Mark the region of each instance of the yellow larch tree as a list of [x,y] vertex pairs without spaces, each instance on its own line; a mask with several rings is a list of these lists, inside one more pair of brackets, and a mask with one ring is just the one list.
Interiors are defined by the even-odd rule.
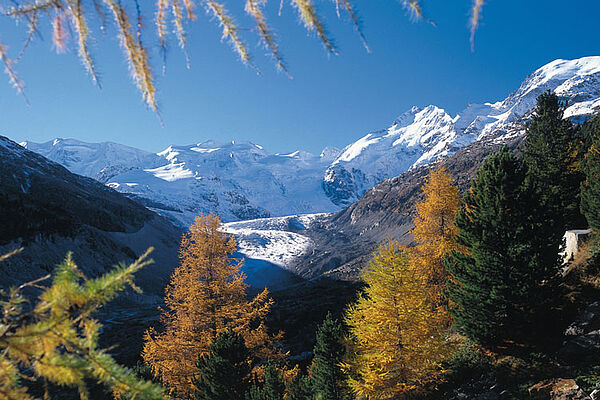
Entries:
[[451,175],[441,167],[430,172],[423,187],[424,199],[416,205],[417,213],[414,219],[414,228],[411,232],[418,245],[414,248],[415,261],[424,272],[427,277],[428,283],[435,295],[441,298],[442,290],[446,283],[448,275],[444,265],[444,256],[454,250],[460,251],[460,247],[456,242],[457,228],[454,221],[460,205],[460,198],[458,188],[453,182]]
[[442,372],[441,363],[450,351],[446,336],[446,314],[440,307],[436,307],[424,272],[416,264],[408,249],[395,242],[390,241],[386,244],[380,246],[368,268],[362,273],[366,288],[357,301],[347,312],[346,319],[350,334],[350,357],[342,366],[350,375],[349,382],[352,389],[360,398],[375,399],[396,399],[407,398],[419,391],[419,388],[436,381]]
[[165,329],[160,333],[151,328],[145,334],[142,357],[150,365],[154,375],[170,388],[174,396],[185,399],[193,395],[192,379],[196,373],[195,363],[200,355],[207,353],[209,346],[221,331],[230,329],[242,335],[251,354],[258,359],[274,358],[278,355],[272,344],[279,338],[268,334],[265,319],[273,303],[266,289],[249,301],[246,292],[245,275],[240,271],[243,261],[235,260],[230,257],[236,248],[235,239],[219,230],[220,218],[210,215],[197,217],[189,232],[182,236],[179,256],[181,263],[174,271],[165,292],[165,307],[162,311],[161,322]]

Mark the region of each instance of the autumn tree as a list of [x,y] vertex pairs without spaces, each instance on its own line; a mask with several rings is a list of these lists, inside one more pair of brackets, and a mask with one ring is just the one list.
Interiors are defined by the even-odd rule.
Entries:
[[[90,279],[84,276],[69,253],[64,261],[55,270],[53,274],[5,291],[0,291],[0,398],[10,400],[31,400],[35,399],[21,382],[27,381],[52,383],[64,387],[70,387],[79,391],[81,399],[88,399],[88,383],[96,382],[110,389],[117,397],[126,394],[139,399],[168,399],[162,387],[151,382],[140,380],[132,370],[118,364],[106,350],[98,347],[98,339],[103,326],[92,317],[93,313],[117,296],[127,285],[139,290],[133,283],[134,273],[150,263],[147,253],[128,266],[122,264],[98,278]],[[40,292],[37,303],[31,305],[24,291],[35,287]],[[47,286],[43,285],[50,277],[53,281]],[[44,398],[50,398],[48,391]],[[7,257],[2,255],[0,262]]]
[[230,258],[236,247],[235,240],[219,230],[221,221],[215,215],[197,217],[189,232],[182,236],[179,256],[181,263],[174,271],[165,292],[165,307],[162,311],[161,322],[165,329],[159,333],[152,328],[147,331],[144,339],[143,358],[152,368],[153,373],[180,398],[187,398],[193,394],[193,378],[196,373],[196,359],[209,351],[209,347],[220,333],[229,329],[241,335],[254,361],[278,356],[272,345],[277,338],[269,335],[264,321],[273,303],[266,289],[251,300],[247,299],[245,276],[240,270],[242,262]]
[[391,241],[376,250],[372,261],[362,276],[367,287],[357,301],[348,310],[346,320],[352,340],[349,360],[343,366],[350,376],[349,383],[353,391],[359,396],[374,399],[397,399],[415,392],[422,386],[436,381],[441,372],[441,362],[448,355],[449,345],[446,340],[445,316],[443,311],[435,306],[423,272],[414,263],[408,251],[397,243]]
[[414,248],[415,261],[425,274],[434,294],[441,299],[443,289],[446,283],[448,274],[444,264],[444,256],[455,250],[459,250],[456,240],[457,230],[454,220],[460,205],[460,200],[458,188],[453,182],[452,177],[441,167],[430,172],[423,187],[424,199],[416,205],[417,213],[413,221],[415,226],[411,233],[418,245]]

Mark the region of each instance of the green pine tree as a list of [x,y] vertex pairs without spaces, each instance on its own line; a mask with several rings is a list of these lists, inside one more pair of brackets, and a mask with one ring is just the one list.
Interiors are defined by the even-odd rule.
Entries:
[[285,385],[281,370],[275,362],[269,361],[264,371],[264,380],[262,383],[255,381],[246,395],[246,400],[284,400],[285,392]]
[[543,211],[541,218],[548,223],[549,232],[558,244],[562,243],[562,238],[566,230],[588,226],[580,211],[580,185],[583,180],[583,175],[579,169],[579,164],[583,156],[584,145],[580,130],[575,128],[569,120],[563,118],[564,109],[556,94],[547,91],[538,97],[534,115],[527,127],[526,136],[526,148],[524,154],[524,159],[528,169],[528,180],[535,189],[538,197],[539,210]]
[[196,389],[196,400],[220,400],[243,399],[249,385],[249,376],[251,369],[248,350],[241,335],[230,330],[227,330],[218,335],[215,341],[210,345],[209,353],[201,356],[197,362],[198,374],[194,381],[194,385]]
[[316,335],[316,343],[314,347],[314,357],[311,368],[312,388],[316,400],[341,400],[350,398],[350,391],[347,385],[345,373],[341,370],[340,365],[346,353],[346,349],[343,341],[345,336],[343,325],[329,313],[319,328]]
[[[548,322],[548,302],[554,295],[552,291],[559,266],[558,255],[551,240],[537,232],[541,223],[531,211],[535,198],[526,184],[526,166],[506,148],[488,157],[476,175],[456,218],[459,244],[465,247],[466,253],[454,251],[447,260],[447,266],[452,278],[448,286],[448,295],[453,305],[451,312],[459,331],[479,344],[495,348],[509,341],[529,342],[534,341],[535,333],[544,329],[544,322]],[[547,252],[555,252],[548,257]]]
[[312,391],[312,383],[311,379],[306,374],[298,373],[291,379],[286,383],[286,395],[285,400],[313,400],[314,398]]
[[583,129],[584,133],[589,139],[590,145],[582,165],[582,169],[585,174],[585,179],[582,183],[581,188],[581,211],[586,217],[590,227],[597,233],[600,233],[600,117],[597,116],[585,124]]

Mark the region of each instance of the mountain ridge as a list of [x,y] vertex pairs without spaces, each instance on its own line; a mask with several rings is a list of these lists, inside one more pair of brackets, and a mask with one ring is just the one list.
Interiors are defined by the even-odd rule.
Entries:
[[73,172],[92,177],[138,201],[181,226],[188,226],[199,213],[217,213],[225,222],[271,217],[339,211],[357,201],[367,190],[385,180],[451,155],[474,142],[492,136],[499,141],[509,139],[501,135],[519,135],[518,126],[532,112],[537,96],[547,90],[556,92],[566,104],[565,116],[580,123],[600,108],[600,55],[571,60],[555,60],[539,68],[527,77],[517,89],[501,101],[470,105],[453,117],[439,106],[414,107],[399,116],[388,128],[368,133],[341,150],[327,146],[319,156],[299,150],[285,154],[270,154],[262,146],[246,141],[219,142],[211,140],[189,145],[172,145],[157,154],[113,143],[90,144],[71,139],[56,139],[42,144],[23,142],[24,146],[66,166]]

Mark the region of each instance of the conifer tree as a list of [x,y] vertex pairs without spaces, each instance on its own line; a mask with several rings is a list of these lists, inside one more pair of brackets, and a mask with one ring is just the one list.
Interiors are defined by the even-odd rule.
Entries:
[[[50,275],[0,293],[0,376],[0,398],[11,400],[30,400],[35,399],[22,384],[23,380],[38,382],[43,381],[78,390],[82,399],[88,399],[87,383],[97,382],[111,389],[115,396],[129,395],[139,399],[167,399],[166,395],[160,386],[147,381],[140,380],[132,370],[118,364],[107,351],[98,347],[98,339],[102,326],[99,322],[92,318],[92,314],[112,299],[127,286],[139,290],[133,283],[134,273],[150,263],[148,252],[129,266],[119,265],[109,272],[97,278],[89,279],[84,276],[73,260],[70,253],[54,272],[50,286],[42,286]],[[23,293],[24,289],[35,287],[41,292],[37,304],[28,304],[29,300]],[[1,261],[8,256],[0,256]]]
[[312,382],[309,376],[305,374],[302,374],[298,367],[289,372],[295,372],[286,381],[286,393],[285,400],[313,400],[314,398],[312,390]]
[[445,316],[442,310],[435,306],[423,272],[414,265],[407,251],[397,243],[391,242],[381,245],[375,254],[372,262],[362,275],[367,286],[355,304],[350,307],[347,313],[346,320],[352,340],[351,351],[348,361],[344,363],[344,370],[350,375],[349,384],[354,393],[362,398],[381,399],[395,399],[415,393],[421,387],[436,380],[442,372],[440,366],[449,351],[449,346],[445,339]]
[[453,183],[451,175],[442,168],[431,171],[423,188],[424,199],[416,205],[417,213],[414,219],[414,228],[411,232],[418,245],[414,248],[415,260],[426,275],[433,294],[441,300],[442,292],[447,280],[447,273],[444,263],[444,257],[452,251],[461,249],[456,242],[457,229],[455,223],[455,217],[460,205],[459,188]]
[[560,264],[556,247],[552,241],[537,230],[542,223],[531,213],[535,199],[526,183],[526,166],[505,147],[501,151],[488,157],[477,173],[457,215],[458,243],[466,248],[465,252],[453,251],[447,264],[451,277],[447,292],[452,304],[451,313],[460,332],[481,345],[494,347],[502,345],[508,340],[533,341],[532,333],[543,329],[549,301],[557,293],[552,293],[553,285]]
[[567,119],[563,119],[564,108],[561,104],[557,95],[548,91],[540,95],[537,100],[537,106],[526,131],[526,146],[524,154],[524,160],[528,169],[528,183],[533,187],[538,198],[538,207],[532,211],[538,213],[541,220],[546,222],[546,232],[540,233],[550,235],[559,245],[566,230],[586,226],[585,218],[581,214],[579,210],[580,200],[580,185],[584,177],[579,170],[579,163],[583,157],[583,141],[579,130],[574,128],[571,122]]
[[229,258],[236,248],[235,240],[219,230],[220,222],[217,216],[209,215],[196,218],[188,233],[182,236],[179,256],[182,263],[174,271],[165,292],[165,307],[161,319],[165,329],[160,333],[151,328],[146,332],[144,340],[143,358],[152,368],[153,373],[172,389],[174,395],[183,398],[189,397],[193,392],[192,378],[196,373],[195,362],[198,357],[208,352],[210,344],[215,340],[219,333],[230,329],[242,335],[251,355],[255,360],[266,359],[279,356],[272,346],[278,338],[269,335],[264,321],[273,303],[266,289],[249,302],[246,296],[245,276],[240,270],[243,261],[236,261]]
[[324,321],[317,331],[316,336],[316,343],[313,350],[314,357],[312,362],[311,371],[312,390],[316,399],[323,400],[341,400],[350,399],[350,391],[347,385],[347,378],[345,373],[340,368],[346,354],[346,350],[344,342],[345,336],[344,328],[339,320],[333,318],[332,313],[328,313]]
[[192,380],[196,391],[195,396],[197,400],[220,400],[243,399],[249,386],[249,376],[251,369],[249,352],[241,335],[229,330],[220,333],[214,342],[210,345],[208,353],[200,356],[196,364],[199,374]]
[[285,393],[286,389],[282,371],[275,362],[269,361],[264,371],[262,383],[256,380],[247,394],[246,400],[284,400]]
[[584,126],[584,132],[589,137],[590,145],[583,162],[582,169],[585,175],[585,179],[582,183],[581,190],[581,211],[585,216],[590,226],[596,234],[600,233],[600,119],[597,115],[595,118],[587,122]]

